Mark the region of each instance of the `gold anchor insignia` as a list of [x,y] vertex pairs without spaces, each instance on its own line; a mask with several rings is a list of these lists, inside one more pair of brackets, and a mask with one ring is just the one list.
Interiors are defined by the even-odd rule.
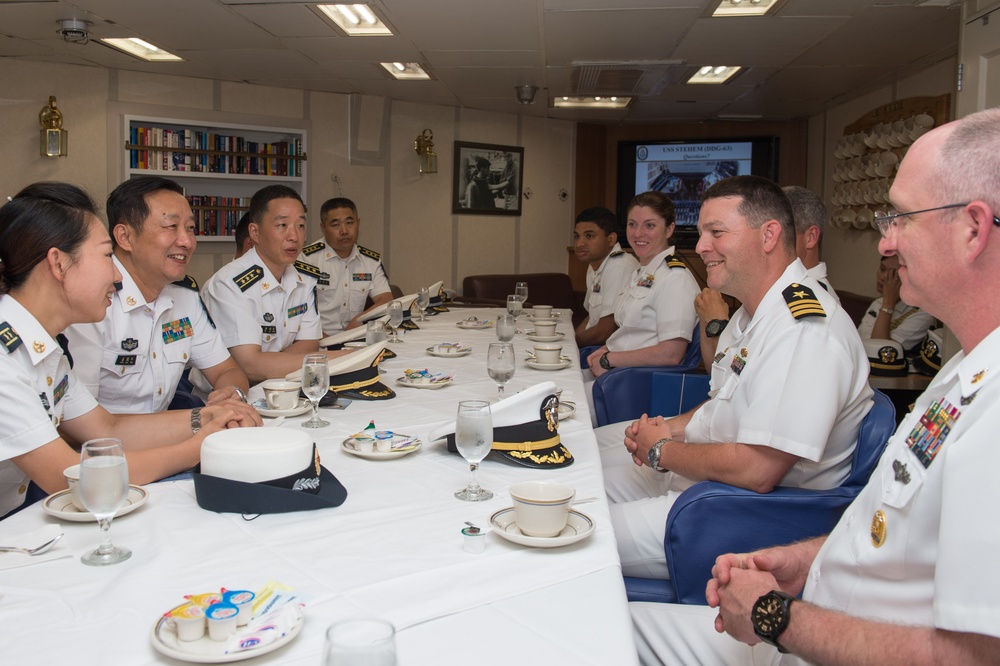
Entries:
[[986,370],[982,370],[976,373],[975,373],[972,379],[971,384],[975,384],[981,381],[984,377],[986,373]]
[[742,348],[740,353],[743,358],[746,358],[748,355],[748,351],[746,347]]
[[269,289],[269,283],[265,283],[267,282],[261,284],[262,288],[262,289],[266,290]]
[[126,302],[128,306],[132,306],[136,305],[136,300],[133,296],[129,296],[126,298]]
[[47,376],[46,379],[46,381],[48,386],[52,386],[53,380],[51,376]]
[[874,514],[871,522],[870,533],[872,544],[877,548],[881,547],[885,542],[887,529],[886,522],[886,516],[882,510],[877,510]]
[[40,354],[45,351],[46,347],[44,343],[36,340],[32,345],[35,352]]

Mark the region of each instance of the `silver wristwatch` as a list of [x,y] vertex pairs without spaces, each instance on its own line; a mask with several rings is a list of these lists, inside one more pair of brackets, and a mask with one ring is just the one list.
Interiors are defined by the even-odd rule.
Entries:
[[202,423],[201,414],[202,408],[198,407],[191,410],[190,417],[190,422],[192,433],[197,433],[202,427]]
[[671,438],[663,438],[656,442],[650,449],[648,453],[648,463],[651,468],[652,469],[658,472],[665,473],[669,471],[668,469],[660,467],[659,463],[660,457],[660,449],[666,442],[671,441]]

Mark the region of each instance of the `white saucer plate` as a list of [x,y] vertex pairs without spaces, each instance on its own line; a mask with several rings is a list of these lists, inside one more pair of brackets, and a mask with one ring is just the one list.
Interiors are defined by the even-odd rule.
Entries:
[[[43,502],[42,507],[45,512],[57,518],[73,522],[96,522],[96,518],[90,512],[82,511],[72,504],[68,489],[48,496]],[[130,485],[125,505],[115,514],[115,519],[132,512],[144,504],[148,497],[147,491],[140,486]]]
[[375,449],[375,441],[371,440],[371,450],[368,450],[367,442],[362,445],[362,440],[366,438],[351,437],[343,441],[341,447],[343,451],[362,458],[372,460],[391,460],[405,456],[420,449],[422,442],[412,436],[394,433],[390,452],[380,452]]
[[532,321],[540,320],[542,321],[546,320],[557,319],[561,316],[559,312],[553,309],[552,315],[545,317],[537,317],[533,314],[528,314],[528,319]]
[[455,358],[467,356],[472,353],[473,349],[470,347],[461,346],[457,347],[443,347],[440,345],[436,345],[427,348],[426,350],[429,355],[444,358]]
[[491,320],[484,320],[472,322],[463,320],[456,323],[459,328],[470,330],[480,330],[492,327],[495,322]]
[[575,415],[576,411],[575,403],[566,401],[560,401],[558,407],[558,417],[560,421],[567,420],[571,418]]
[[549,336],[536,335],[533,330],[525,332],[527,339],[537,342],[556,342],[565,338],[565,333],[557,332],[555,335]]
[[196,663],[225,663],[245,660],[271,652],[290,642],[300,633],[304,623],[304,617],[298,608],[298,616],[295,623],[285,635],[262,647],[227,654],[223,652],[228,641],[213,641],[206,635],[196,641],[180,641],[174,628],[166,617],[161,617],[153,627],[151,634],[151,641],[154,648],[162,654],[179,660]]
[[269,418],[298,416],[311,410],[311,401],[300,397],[298,405],[296,407],[288,409],[271,409],[266,406],[266,401],[262,399],[255,401],[252,405],[260,415]]
[[533,357],[528,357],[525,362],[527,366],[537,370],[550,371],[558,371],[570,367],[574,361],[570,358],[565,356],[561,356],[561,362],[553,364],[540,363]]
[[565,546],[582,540],[590,536],[596,530],[595,521],[588,516],[574,509],[570,509],[567,524],[560,534],[553,537],[534,537],[523,534],[517,526],[515,513],[513,506],[498,511],[491,516],[490,520],[494,533],[505,539],[521,545],[543,548],[553,548]]
[[453,379],[451,376],[441,381],[431,382],[410,381],[406,376],[397,378],[396,382],[400,385],[412,388],[425,389],[439,389],[452,383]]

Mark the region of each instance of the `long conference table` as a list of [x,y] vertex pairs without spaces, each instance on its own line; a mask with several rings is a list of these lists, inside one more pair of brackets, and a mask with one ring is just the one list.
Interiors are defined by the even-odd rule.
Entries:
[[[630,618],[604,492],[600,461],[578,365],[554,372],[529,368],[523,359],[534,344],[519,333],[514,341],[519,361],[506,395],[549,380],[563,389],[562,400],[575,402],[576,415],[560,423],[559,434],[576,459],[574,464],[558,470],[535,470],[488,458],[480,465],[479,482],[496,494],[492,500],[468,504],[453,497],[470,477],[467,462],[426,437],[435,427],[454,418],[459,399],[497,399],[496,386],[486,372],[487,343],[495,341],[495,329],[462,330],[455,324],[471,315],[494,320],[500,309],[456,309],[429,318],[390,347],[399,357],[381,362],[383,380],[398,396],[386,401],[354,401],[343,410],[320,409],[332,426],[313,431],[323,463],[348,489],[347,501],[338,508],[245,518],[200,509],[190,479],[148,485],[145,505],[112,521],[112,540],[134,551],[129,561],[100,569],[82,565],[79,556],[99,543],[97,523],[65,522],[42,511],[41,501],[0,523],[0,539],[55,524],[66,534],[52,552],[65,557],[0,570],[0,654],[4,663],[127,664],[178,664],[151,645],[151,631],[164,612],[182,603],[184,595],[228,589],[258,590],[275,580],[307,598],[301,634],[280,648],[253,658],[253,664],[322,664],[325,627],[340,619],[379,617],[395,625],[399,666],[431,664],[637,664]],[[551,479],[574,486],[578,496],[597,498],[577,508],[597,523],[591,537],[561,548],[531,548],[487,533],[485,551],[476,555],[463,550],[461,530],[467,521],[487,528],[491,514],[510,505],[509,484],[528,479]],[[378,428],[420,436],[422,449],[395,460],[368,460],[342,451],[341,442],[373,421]],[[396,385],[405,369],[425,369],[454,376],[454,382],[435,391]],[[473,353],[463,358],[437,358],[426,353],[428,346],[457,341],[473,347]],[[577,358],[569,312],[562,312],[558,331],[565,334],[563,355]],[[278,428],[298,427],[309,414],[284,420]],[[527,317],[520,318],[520,329],[531,328]],[[256,386],[250,399],[263,396]]]

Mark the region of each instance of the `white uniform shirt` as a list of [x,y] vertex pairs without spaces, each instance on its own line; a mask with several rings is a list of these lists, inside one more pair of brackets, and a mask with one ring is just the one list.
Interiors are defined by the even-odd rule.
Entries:
[[[767,292],[752,318],[744,307],[739,308],[721,335],[711,373],[712,398],[694,413],[684,432],[687,442],[735,442],[767,446],[801,457],[783,479],[780,485],[819,489],[837,487],[848,474],[860,423],[872,406],[872,391],[868,384],[869,362],[849,316],[817,282],[809,277],[797,258]],[[794,318],[781,292],[794,283],[810,288],[827,316]]]
[[76,379],[60,346],[31,314],[9,295],[0,295],[0,342],[4,348],[0,353],[0,382],[3,398],[0,402],[0,517],[23,504],[29,478],[10,459],[32,451],[58,438],[57,427],[62,421],[79,417],[97,407],[97,401]]
[[587,329],[592,328],[605,316],[613,315],[618,297],[628,286],[633,273],[639,264],[634,256],[622,250],[620,244],[616,243],[609,254],[604,259],[596,271],[588,264],[586,279],[587,292],[585,306],[589,315]]
[[328,335],[345,329],[348,323],[357,315],[364,311],[367,297],[392,292],[378,252],[355,245],[347,259],[342,259],[322,241],[317,241],[303,249],[300,259],[318,267],[324,275],[320,277],[316,289],[316,297],[324,334]]
[[819,262],[817,265],[811,268],[807,269],[807,275],[816,280],[826,287],[827,292],[833,296],[839,304],[840,300],[835,290],[830,283],[827,276],[827,267],[825,262]]
[[[928,313],[914,306],[910,306],[899,300],[896,305],[891,316],[890,329],[890,337],[903,347],[904,351],[912,349],[923,340],[928,330],[934,323],[934,317]],[[862,339],[871,339],[876,319],[884,301],[880,297],[871,304],[858,326],[858,333]]]
[[647,266],[637,266],[630,276],[629,284],[619,297],[615,307],[615,320],[619,327],[607,340],[606,345],[610,351],[624,351],[651,347],[662,341],[679,338],[690,341],[697,319],[693,302],[700,290],[694,278],[685,267],[668,267],[668,261],[673,260],[673,246],[654,256]]
[[264,352],[282,351],[297,340],[317,340],[322,337],[319,318],[315,308],[314,295],[316,277],[302,272],[318,273],[317,269],[299,264],[303,270],[297,270],[295,266],[286,266],[280,283],[271,273],[254,248],[221,269],[206,282],[202,296],[226,346],[230,348],[245,344],[259,345]]
[[[1000,550],[1000,535],[995,514],[1000,503],[1000,486],[995,479],[1000,463],[997,435],[1000,425],[1000,328],[982,340],[968,356],[959,353],[942,368],[897,428],[867,486],[845,512],[814,560],[804,591],[805,600],[850,614],[905,625],[932,626],[946,630],[1000,637],[1000,578],[991,572],[990,558]],[[872,539],[872,524],[877,510],[884,514],[884,542],[877,548]],[[929,436],[928,429],[951,428],[944,437]]]
[[204,309],[197,291],[174,284],[167,285],[154,301],[147,303],[134,280],[116,257],[114,261],[123,277],[121,289],[116,292],[104,320],[94,324],[75,324],[65,331],[75,363],[74,371],[78,378],[108,411],[114,413],[153,413],[165,410],[169,405],[185,367],[210,368],[227,360],[231,356]]

